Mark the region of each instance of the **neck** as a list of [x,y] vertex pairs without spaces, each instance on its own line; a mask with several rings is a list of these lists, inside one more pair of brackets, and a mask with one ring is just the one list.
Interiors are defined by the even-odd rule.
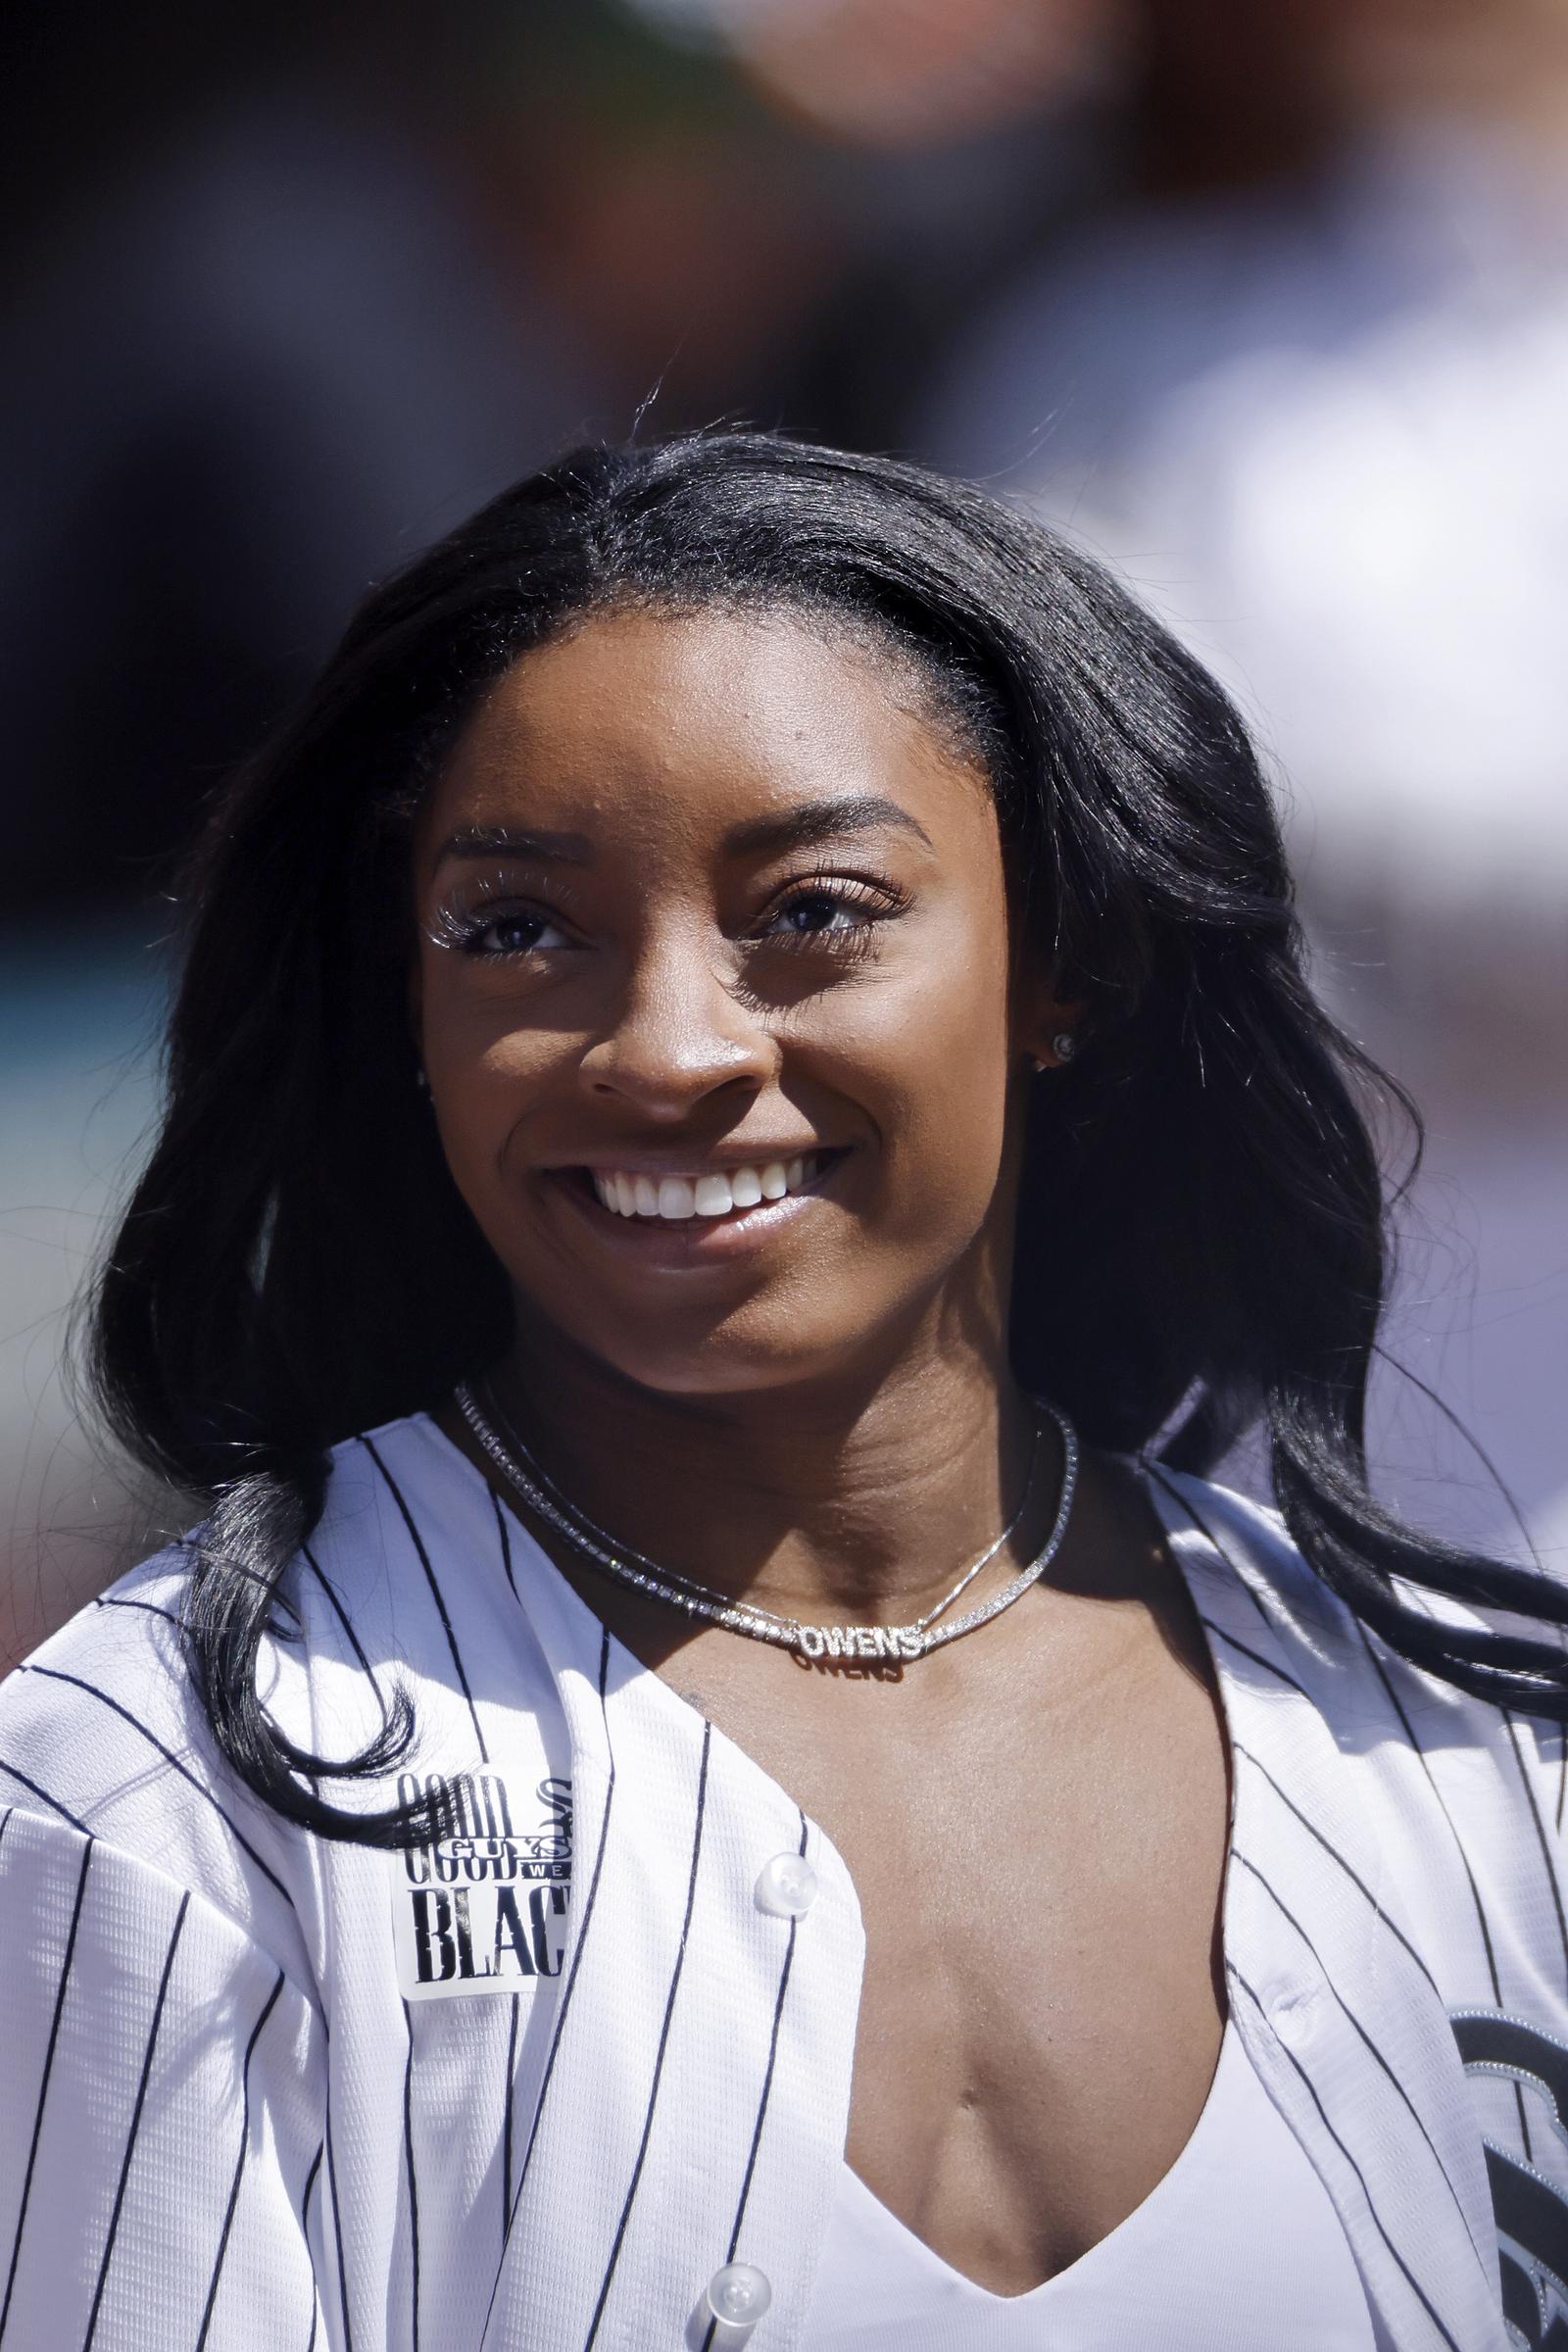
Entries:
[[1001,1364],[951,1348],[921,1350],[854,1379],[704,1397],[653,1394],[589,1361],[563,1357],[559,1343],[535,1351],[524,1340],[493,1381],[496,1397],[555,1485],[598,1525],[664,1567],[723,1593],[810,1621],[907,1622],[933,1604],[1016,1513],[1035,1457],[1035,1490],[1002,1565],[1031,1554],[1051,1521],[1060,1478],[1060,1441],[1049,1422],[1034,1452],[1039,1414]]

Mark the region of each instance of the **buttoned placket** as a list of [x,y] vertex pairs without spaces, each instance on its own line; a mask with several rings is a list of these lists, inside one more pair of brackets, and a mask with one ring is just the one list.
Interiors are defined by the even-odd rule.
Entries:
[[791,2352],[798,2344],[845,2144],[864,1945],[858,1903],[843,1858],[762,1769],[608,1636],[566,1581],[552,1567],[528,1583],[528,1614],[561,1694],[573,1760],[577,1870],[562,1975],[562,2015],[484,2341],[487,2352],[530,2352],[542,2342],[568,2352]]

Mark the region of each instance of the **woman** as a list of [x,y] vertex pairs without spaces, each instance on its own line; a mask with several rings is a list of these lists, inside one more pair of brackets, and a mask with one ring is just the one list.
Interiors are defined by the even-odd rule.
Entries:
[[[1553,2341],[1568,2258],[1568,1955],[1559,1872],[1567,1604],[1555,1587],[1403,1529],[1367,1494],[1360,1416],[1383,1282],[1380,1183],[1346,1044],[1308,995],[1276,829],[1245,732],[1211,681],[1089,563],[980,494],[894,464],[728,433],[571,458],[506,496],[368,601],[300,714],[217,809],[194,877],[164,1129],[102,1281],[97,1364],[108,1408],[141,1456],[205,1498],[204,1522],[38,1651],[0,1697],[9,2053],[0,2346],[709,2347],[1485,2347]],[[1283,1519],[1196,1475],[1261,1413]]]

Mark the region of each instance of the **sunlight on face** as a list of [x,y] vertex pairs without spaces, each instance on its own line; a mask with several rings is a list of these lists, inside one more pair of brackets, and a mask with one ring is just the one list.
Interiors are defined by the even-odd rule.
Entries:
[[416,1012],[433,1102],[454,1179],[514,1285],[521,1318],[652,1388],[697,1394],[830,1377],[919,1330],[1000,1336],[1024,1062],[998,822],[986,781],[921,709],[917,683],[894,658],[792,616],[622,611],[594,618],[514,664],[465,730],[422,813],[416,840]]

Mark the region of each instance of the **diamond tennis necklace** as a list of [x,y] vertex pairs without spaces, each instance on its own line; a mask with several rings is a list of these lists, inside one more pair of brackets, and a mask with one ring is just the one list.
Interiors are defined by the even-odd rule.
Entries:
[[999,1616],[1046,1572],[1058,1551],[1069,1521],[1078,1471],[1078,1441],[1070,1422],[1053,1405],[1046,1406],[1062,1437],[1063,1479],[1054,1524],[1041,1551],[989,1599],[944,1625],[938,1623],[1016,1532],[1033,1489],[1041,1434],[1037,1423],[1024,1494],[1009,1523],[935,1607],[913,1623],[900,1626],[815,1625],[778,1615],[760,1604],[726,1595],[664,1567],[619,1542],[557,1490],[503,1415],[488,1385],[485,1398],[505,1437],[480,1406],[472,1385],[462,1384],[454,1397],[471,1433],[504,1479],[540,1518],[566,1538],[575,1549],[612,1580],[695,1616],[745,1636],[790,1649],[809,1661],[824,1658],[904,1662],[917,1658]]

